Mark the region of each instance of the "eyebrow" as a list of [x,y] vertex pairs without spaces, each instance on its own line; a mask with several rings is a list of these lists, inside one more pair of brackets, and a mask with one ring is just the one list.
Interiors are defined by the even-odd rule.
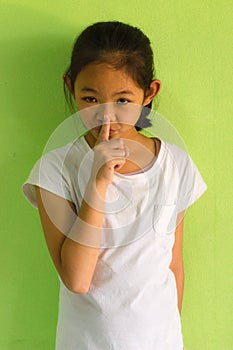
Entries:
[[89,92],[98,93],[98,91],[92,88],[88,87],[83,87],[81,90],[81,92]]
[[[132,91],[128,90],[123,90],[118,92],[117,92],[113,94],[113,96],[120,95],[134,95],[134,93]],[[88,87],[83,87],[81,90],[81,92],[88,92],[97,93],[98,95],[98,91],[92,88]]]
[[114,97],[116,95],[128,94],[126,95],[134,95],[134,93],[132,91],[128,90],[124,90],[122,91],[121,91],[114,93]]

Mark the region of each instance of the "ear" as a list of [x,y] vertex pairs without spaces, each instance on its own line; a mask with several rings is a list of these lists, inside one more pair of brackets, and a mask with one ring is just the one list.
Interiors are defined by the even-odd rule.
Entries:
[[74,91],[73,91],[70,77],[66,74],[63,75],[63,79],[64,81],[66,86],[74,98]]
[[148,90],[146,92],[145,97],[143,103],[144,106],[148,105],[158,93],[160,90],[161,86],[161,82],[158,80],[153,80],[150,84],[150,86]]

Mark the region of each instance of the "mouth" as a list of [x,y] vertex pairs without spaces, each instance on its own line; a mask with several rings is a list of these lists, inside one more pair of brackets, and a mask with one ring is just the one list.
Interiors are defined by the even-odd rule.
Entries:
[[[109,135],[113,135],[117,133],[118,131],[118,129],[114,129],[110,128],[109,133]],[[99,127],[95,127],[94,129],[97,134],[99,134],[101,130],[102,126],[97,126]]]
[[113,134],[117,133],[118,130],[117,129],[113,130],[115,129],[110,129],[109,134],[109,135],[113,135]]

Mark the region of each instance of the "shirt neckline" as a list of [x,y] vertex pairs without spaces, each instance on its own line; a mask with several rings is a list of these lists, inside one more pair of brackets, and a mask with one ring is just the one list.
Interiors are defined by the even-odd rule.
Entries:
[[153,174],[158,171],[161,165],[163,157],[164,157],[166,147],[165,146],[166,142],[164,140],[160,139],[159,139],[161,142],[160,149],[156,159],[152,161],[151,167],[149,163],[141,172],[135,173],[131,173],[123,174],[115,172],[115,175],[120,178],[129,179],[140,179],[146,175],[149,176],[147,175]]
[[[145,175],[150,175],[151,173],[155,173],[155,171],[158,171],[163,160],[166,148],[166,141],[159,139],[161,143],[159,152],[156,159],[152,161],[152,165],[148,164],[145,168],[145,170],[142,169],[142,171],[137,173],[133,173],[135,172],[123,174],[116,172],[114,172],[114,176],[116,176],[120,178],[129,179],[139,179]],[[82,135],[80,139],[88,152],[93,151],[92,149],[87,142],[85,138],[85,135]]]

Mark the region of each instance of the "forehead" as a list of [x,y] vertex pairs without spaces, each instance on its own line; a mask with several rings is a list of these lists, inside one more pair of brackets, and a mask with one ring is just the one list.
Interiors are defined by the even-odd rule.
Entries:
[[115,69],[107,63],[100,63],[96,64],[92,63],[94,64],[90,64],[83,68],[76,78],[75,85],[76,88],[81,89],[85,86],[100,90],[107,89],[112,89],[118,90],[127,89],[132,89],[135,91],[142,91],[141,87],[140,87],[126,71],[125,69]]

